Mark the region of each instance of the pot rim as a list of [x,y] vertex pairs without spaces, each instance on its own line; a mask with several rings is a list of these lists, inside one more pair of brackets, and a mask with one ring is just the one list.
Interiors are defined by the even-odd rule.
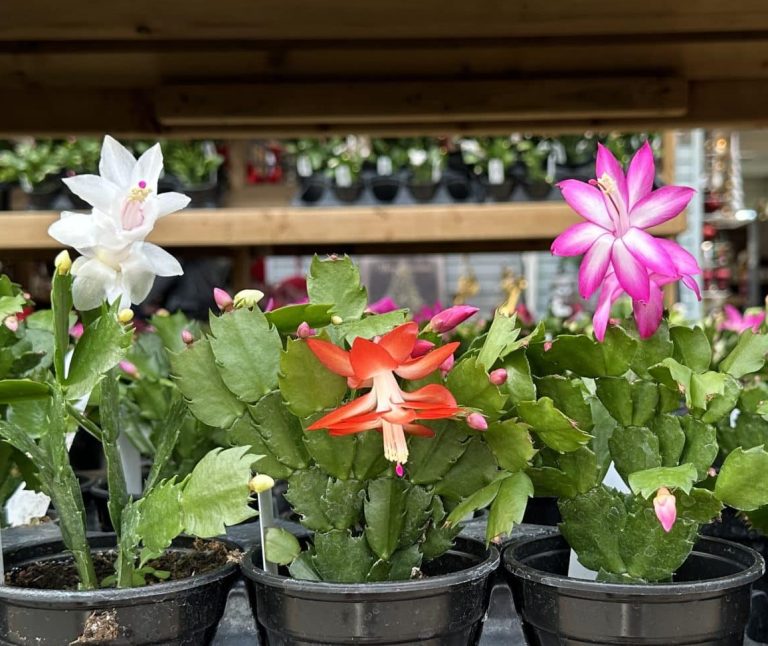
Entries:
[[[442,575],[432,576],[419,580],[361,583],[339,583],[305,580],[267,573],[260,567],[254,564],[253,557],[260,552],[260,546],[255,546],[248,550],[241,562],[241,569],[246,578],[271,588],[277,588],[305,598],[334,596],[349,597],[375,597],[429,592],[489,576],[498,568],[501,558],[499,550],[492,544],[487,549],[481,541],[463,536],[458,538],[454,547],[446,552],[461,551],[459,545],[468,543],[485,550],[485,555],[480,562],[468,568]],[[422,593],[414,596],[424,596]]]
[[[0,584],[0,602],[20,603],[42,607],[65,603],[78,607],[100,607],[105,605],[120,606],[132,605],[137,598],[147,601],[158,602],[187,591],[208,585],[226,577],[236,575],[238,563],[229,562],[216,569],[206,573],[174,581],[155,584],[151,586],[124,588],[108,588],[92,590],[46,590],[26,588]],[[61,546],[61,550],[47,556],[65,555],[66,550],[62,539],[47,539],[2,550],[7,572],[14,556],[21,552],[38,549],[44,546]],[[87,536],[92,549],[116,548],[114,533],[100,533]],[[226,538],[214,537],[206,540],[214,540],[222,543],[231,549],[242,550],[241,546]],[[194,537],[180,536],[170,546],[183,547],[178,545],[196,540]]]
[[[765,562],[761,555],[753,549],[731,541],[699,535],[691,554],[697,551],[696,547],[701,543],[717,544],[728,547],[752,559],[752,564],[738,572],[730,575],[688,582],[630,584],[593,581],[549,573],[526,564],[515,558],[512,552],[523,546],[542,541],[561,542],[570,549],[563,535],[559,532],[546,536],[523,539],[509,544],[504,550],[502,556],[502,564],[507,573],[522,579],[547,586],[560,588],[568,591],[599,595],[602,599],[607,595],[614,597],[669,597],[678,598],[682,595],[703,594],[711,594],[725,589],[741,587],[754,581],[762,576],[765,571]],[[708,555],[721,560],[725,557],[715,554]]]

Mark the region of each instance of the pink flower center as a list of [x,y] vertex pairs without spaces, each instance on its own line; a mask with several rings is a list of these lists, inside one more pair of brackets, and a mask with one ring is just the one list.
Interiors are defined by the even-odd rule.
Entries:
[[151,191],[144,180],[138,181],[138,187],[131,190],[123,205],[121,213],[121,224],[124,230],[128,231],[133,230],[141,226],[144,222],[145,217],[144,210],[144,203]]
[[611,207],[608,207],[609,214],[614,224],[615,232],[619,237],[626,233],[630,226],[627,212],[623,200],[619,195],[617,184],[611,176],[605,173],[599,178],[592,182],[598,187],[607,199]]
[[382,428],[385,457],[389,460],[401,464],[406,462],[408,458],[408,448],[402,423],[394,420],[402,419],[408,413],[399,405],[405,402],[403,395],[392,372],[387,371],[374,376],[373,391],[377,400],[376,413],[382,413]]

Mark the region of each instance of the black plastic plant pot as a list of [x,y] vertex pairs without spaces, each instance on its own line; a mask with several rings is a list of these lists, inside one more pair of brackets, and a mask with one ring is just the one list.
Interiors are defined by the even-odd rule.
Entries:
[[408,182],[408,190],[415,201],[424,203],[433,200],[438,188],[438,183],[419,183],[412,180]]
[[[142,646],[151,644],[167,646],[207,645],[211,642],[224,611],[229,590],[239,575],[236,563],[228,563],[218,569],[188,578],[139,588],[103,589],[92,591],[45,590],[15,587],[8,585],[0,586],[0,643],[4,646],[67,646],[71,644],[107,644],[117,646]],[[6,571],[30,563],[63,558],[64,546],[61,541],[51,541],[4,551]],[[115,536],[100,536],[89,539],[94,551],[115,549]],[[171,549],[191,550],[194,538],[178,538]],[[236,544],[225,542],[228,548],[236,549]]]
[[333,187],[333,193],[340,202],[349,203],[353,203],[357,201],[362,194],[364,187],[363,181],[358,180],[357,181],[348,186],[340,186],[334,182]]
[[445,182],[447,191],[453,200],[462,202],[467,200],[472,193],[472,187],[470,179],[468,176],[461,176],[457,173],[446,178]]
[[552,184],[544,180],[530,180],[523,182],[523,189],[530,199],[535,200],[544,200],[549,196],[552,190]]
[[370,181],[371,190],[376,200],[389,204],[395,200],[399,192],[401,184],[398,178],[391,176],[375,176]]
[[741,646],[750,611],[750,587],[763,573],[764,561],[758,553],[741,545],[717,539],[701,538],[687,560],[675,574],[673,583],[629,585],[597,582],[566,577],[571,550],[563,537],[556,535],[526,540],[512,544],[503,552],[503,563],[527,641],[531,646],[580,645]]
[[195,186],[188,186],[180,185],[179,190],[190,198],[189,208],[198,209],[210,209],[217,208],[220,203],[218,186],[216,182],[211,182],[207,184]]
[[515,179],[508,175],[502,183],[494,184],[490,183],[486,176],[480,179],[487,197],[496,202],[505,202],[509,200],[516,183]]
[[487,549],[480,541],[458,538],[454,549],[423,567],[425,578],[410,581],[360,584],[342,584],[305,581],[266,573],[260,566],[262,553],[256,548],[245,555],[242,567],[262,642],[267,646],[294,646],[356,644],[380,645],[469,646],[478,643],[490,596],[490,577],[499,565],[499,552],[493,547]]
[[54,205],[61,192],[61,183],[59,179],[46,180],[29,191],[25,191],[27,198],[27,206],[28,210],[50,210],[54,208]]
[[310,177],[301,179],[299,186],[299,198],[302,202],[309,203],[313,203],[317,202],[322,198],[325,191],[326,185],[325,179],[322,176],[314,175]]
[[556,181],[560,181],[568,179],[574,179],[582,181],[587,181],[595,177],[595,161],[590,161],[583,164],[574,165],[570,164],[557,164],[555,173]]

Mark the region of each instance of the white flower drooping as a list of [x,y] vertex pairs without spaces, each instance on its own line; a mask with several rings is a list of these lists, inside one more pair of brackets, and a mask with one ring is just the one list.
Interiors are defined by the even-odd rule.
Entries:
[[75,248],[81,255],[72,263],[74,305],[79,311],[97,308],[105,299],[111,304],[119,299],[121,309],[142,302],[148,294],[156,276],[174,276],[183,274],[180,264],[174,257],[158,246],[145,241],[158,219],[186,207],[189,202],[188,196],[173,192],[158,194],[157,187],[162,168],[162,154],[159,144],[154,145],[136,160],[130,152],[112,137],[104,136],[98,175],[80,175],[64,179],[69,189],[94,207],[90,213],[62,212],[60,219],[49,227],[49,235],[63,244]]

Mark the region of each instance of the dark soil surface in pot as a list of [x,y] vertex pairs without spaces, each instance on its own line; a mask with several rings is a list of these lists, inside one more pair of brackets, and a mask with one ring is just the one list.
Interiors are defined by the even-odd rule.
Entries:
[[[196,540],[191,551],[169,551],[157,559],[149,561],[148,565],[156,570],[168,572],[170,576],[166,579],[160,579],[150,575],[146,577],[146,585],[151,585],[183,579],[215,570],[232,561],[239,561],[240,553],[229,549],[222,542]],[[79,579],[73,559],[65,556],[30,563],[11,569],[6,575],[6,584],[18,587],[49,590],[77,590]],[[94,552],[93,557],[97,577],[101,580],[113,574],[116,555],[114,550]]]

